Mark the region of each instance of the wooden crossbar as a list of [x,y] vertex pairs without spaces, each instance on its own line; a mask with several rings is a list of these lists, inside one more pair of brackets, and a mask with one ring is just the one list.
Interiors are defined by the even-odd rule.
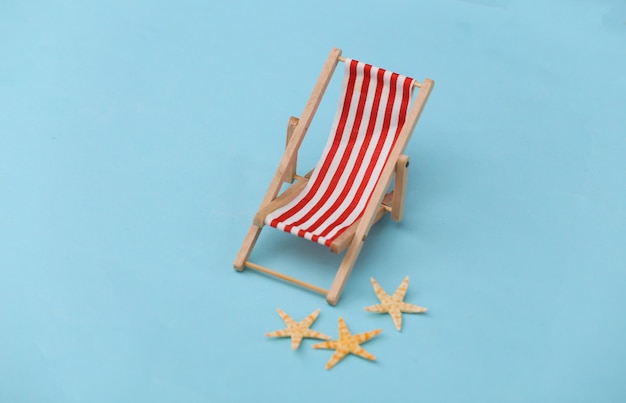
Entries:
[[[413,86],[418,87],[416,88],[421,88],[422,84],[416,80],[414,80]],[[345,63],[346,59],[345,57],[341,56],[339,56],[338,59],[338,61]]]
[[249,261],[245,261],[244,265],[247,267],[264,273],[281,279],[321,294],[325,296],[328,294],[328,291],[324,289],[297,279],[275,271],[259,265]]

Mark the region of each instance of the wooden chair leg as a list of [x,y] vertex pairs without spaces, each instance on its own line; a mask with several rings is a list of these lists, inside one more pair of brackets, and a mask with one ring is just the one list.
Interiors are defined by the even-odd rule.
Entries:
[[397,159],[396,166],[395,179],[393,193],[391,217],[394,221],[401,221],[404,214],[404,210],[408,176],[409,157],[403,154]]
[[[363,235],[359,238],[356,233],[351,242],[330,288],[326,299],[329,304],[336,305],[358,256],[367,235]],[[394,220],[399,221],[403,218],[404,206],[407,183],[409,160],[407,155],[402,154],[398,158],[396,165],[396,175],[392,199],[392,210],[391,215]]]
[[338,302],[345,285],[362,247],[364,240],[363,238],[360,239],[355,236],[348,248],[327,295],[326,299],[329,304],[334,306]]
[[243,271],[245,266],[245,262],[247,261],[258,238],[262,228],[255,225],[252,225],[249,230],[239,251],[234,262],[233,267],[239,271]]

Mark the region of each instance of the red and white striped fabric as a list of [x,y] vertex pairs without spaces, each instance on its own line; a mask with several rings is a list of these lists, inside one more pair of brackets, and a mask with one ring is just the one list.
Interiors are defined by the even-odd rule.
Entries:
[[414,80],[355,60],[346,59],[344,77],[339,103],[328,142],[312,175],[303,191],[289,203],[268,215],[264,221],[268,225],[327,246],[347,228],[362,216],[405,120]]

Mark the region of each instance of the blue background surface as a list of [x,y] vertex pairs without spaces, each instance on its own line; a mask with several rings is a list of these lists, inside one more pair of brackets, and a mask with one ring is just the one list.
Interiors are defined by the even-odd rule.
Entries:
[[[0,402],[80,402],[353,401],[398,400],[432,402],[621,402],[626,399],[626,184],[626,4],[620,0],[469,0],[357,2],[201,1],[2,1],[0,5]],[[405,221],[399,224],[386,218],[373,229],[337,307],[329,307],[321,297],[249,271],[237,273],[230,267],[281,156],[288,116],[300,114],[330,48],[341,47],[346,55],[408,75],[436,79],[435,89],[407,150],[412,159]],[[337,317],[343,316],[354,333],[383,327],[383,333],[363,346],[379,358],[373,363],[351,355],[329,372],[323,369],[332,352],[311,349],[312,339],[293,352],[287,339],[266,339],[263,333],[285,327],[275,311],[278,306],[299,320],[317,308],[323,308],[314,328],[337,338]],[[327,288],[341,259],[315,244],[266,228],[251,259]],[[404,315],[404,329],[397,333],[388,316],[366,313],[361,308],[377,302],[368,279],[373,276],[391,293],[407,274],[411,279],[406,301],[430,308],[426,315]],[[328,135],[341,76],[337,74],[302,147],[300,172],[312,168]]]

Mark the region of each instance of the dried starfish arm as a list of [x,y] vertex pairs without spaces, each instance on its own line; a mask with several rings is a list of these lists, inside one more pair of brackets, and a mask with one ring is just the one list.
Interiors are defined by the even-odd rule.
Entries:
[[303,320],[299,323],[307,328],[310,327],[317,318],[320,312],[320,311],[319,307],[317,310],[310,314]]
[[374,288],[375,293],[381,302],[385,302],[389,300],[391,297],[386,292],[376,281],[373,277],[371,278],[370,279],[372,284]]
[[368,341],[382,332],[382,329],[375,329],[377,330],[372,330],[367,332],[361,333],[354,336],[353,336],[355,340],[358,344],[361,344]]
[[363,358],[374,361],[376,358],[374,355],[370,353],[360,346],[358,346],[358,347],[353,350],[355,351],[350,351],[354,354]]
[[412,313],[422,313],[427,311],[427,307],[422,307],[412,304],[404,302],[403,302],[398,306],[400,306],[400,310],[401,312]]
[[265,334],[266,337],[287,337],[291,336],[291,333],[289,329],[287,328],[285,329],[283,329],[271,332]]
[[393,308],[388,311],[388,312],[392,318],[394,325],[398,331],[400,331],[402,327],[402,312],[400,308],[396,306],[393,307]]
[[406,292],[408,288],[409,276],[405,277],[401,284],[398,288],[394,293],[392,297],[392,300],[397,301],[401,301],[404,299]]
[[386,313],[388,312],[388,308],[383,304],[379,304],[375,305],[372,305],[364,308],[365,311],[371,312],[382,313]]
[[[297,326],[297,322],[291,317],[279,308],[278,307],[277,311],[282,320],[284,321],[286,325],[290,328]],[[312,315],[320,312],[317,309],[315,312],[310,315]]]

